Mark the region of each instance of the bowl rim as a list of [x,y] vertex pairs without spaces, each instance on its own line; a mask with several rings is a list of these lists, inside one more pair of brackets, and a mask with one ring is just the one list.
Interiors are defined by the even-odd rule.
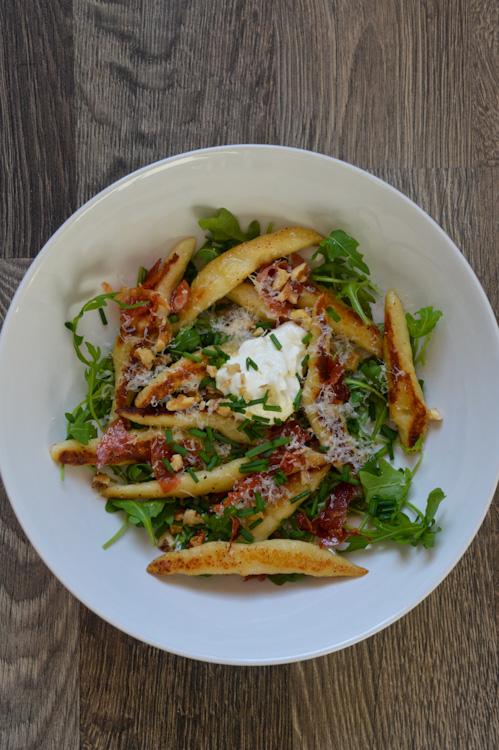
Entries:
[[[411,199],[394,186],[365,170],[335,157],[311,150],[272,144],[250,144],[244,143],[214,146],[187,151],[160,159],[143,166],[125,175],[96,193],[67,218],[45,243],[33,260],[23,277],[9,305],[0,333],[0,363],[2,359],[5,335],[15,308],[24,296],[31,280],[49,252],[53,242],[84,214],[110,193],[138,177],[165,165],[187,157],[220,152],[262,150],[283,152],[304,155],[336,164],[355,172],[391,193],[395,193],[414,210],[424,217],[453,249],[456,259],[466,270],[485,305],[490,322],[495,323],[496,347],[499,352],[499,327],[490,302],[475,272],[455,243],[432,217]],[[469,532],[464,545],[458,549],[448,561],[439,579],[408,605],[363,633],[335,646],[302,653],[299,657],[280,657],[273,659],[226,659],[194,654],[168,646],[139,634],[101,611],[85,597],[75,592],[75,586],[67,582],[64,571],[55,571],[39,548],[40,540],[33,541],[28,514],[17,501],[12,499],[16,494],[5,460],[0,452],[0,474],[11,506],[28,540],[44,563],[61,584],[81,603],[112,626],[144,643],[179,656],[209,663],[237,666],[263,666],[293,663],[320,657],[354,645],[374,635],[400,619],[426,599],[445,579],[463,557],[479,530],[490,508],[499,480],[499,461],[497,466],[495,479],[488,502],[484,504],[482,513],[477,523]]]

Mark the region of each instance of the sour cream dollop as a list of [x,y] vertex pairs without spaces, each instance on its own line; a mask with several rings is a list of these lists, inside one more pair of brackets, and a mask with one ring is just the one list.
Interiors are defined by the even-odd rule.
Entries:
[[[300,385],[297,375],[301,375],[303,371],[301,363],[305,355],[306,348],[302,340],[306,333],[304,329],[292,322],[286,322],[267,335],[247,340],[241,345],[238,351],[217,371],[216,380],[217,388],[225,395],[231,394],[248,402],[262,398],[268,391],[267,406],[280,406],[281,412],[265,410],[263,404],[257,404],[247,407],[245,414],[249,417],[253,415],[268,418],[273,425],[276,418],[285,421],[293,412],[293,403],[300,389]],[[271,338],[272,334],[280,345],[280,350]],[[257,369],[252,366],[250,360],[256,365]]]

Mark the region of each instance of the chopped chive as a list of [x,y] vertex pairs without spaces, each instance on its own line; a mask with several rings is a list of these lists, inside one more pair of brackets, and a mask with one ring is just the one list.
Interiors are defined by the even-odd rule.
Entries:
[[266,400],[266,396],[263,397],[258,399],[251,400],[251,401],[247,403],[247,406],[252,406],[262,404],[264,404]]
[[272,478],[275,483],[277,486],[281,486],[287,483],[288,479],[286,475],[282,470],[283,469],[279,469],[276,473]]
[[274,324],[272,322],[268,321],[267,322],[263,321],[265,322],[259,322],[255,325],[258,327],[265,328],[272,328]]
[[169,317],[169,321],[172,325],[173,324],[177,322],[181,319],[180,318],[178,315],[172,315],[170,316]]
[[324,452],[328,452],[329,450],[329,446],[319,446],[318,449],[318,451]]
[[203,361],[201,358],[189,352],[185,351],[181,353],[184,354],[182,355],[188,359],[189,359],[198,363],[202,363]]
[[253,415],[253,421],[267,424],[270,422],[270,418],[263,417],[258,415]]
[[65,464],[61,464],[60,475],[61,476],[61,480],[64,481],[65,475]]
[[301,364],[301,366],[304,367],[307,365],[310,358],[310,355],[308,354],[302,359]]
[[172,449],[177,453],[184,457],[188,454],[188,450],[184,447],[173,441],[172,445]]
[[303,395],[303,392],[301,388],[298,392],[298,393],[293,402],[294,411],[297,411],[300,407]]
[[341,318],[333,308],[329,306],[329,307],[326,308],[326,311],[333,321],[338,322],[342,319]]
[[108,323],[107,319],[104,312],[102,308],[98,308],[99,314],[101,318],[103,325],[107,325]]
[[290,503],[293,504],[312,493],[310,489],[309,489],[290,499]]
[[143,266],[140,266],[138,274],[137,285],[139,285],[143,283],[148,274],[148,270]]
[[254,536],[243,527],[241,527],[239,533],[240,535],[250,543],[254,541]]
[[249,357],[247,357],[246,360],[246,370],[248,371],[250,367],[257,371],[258,369],[258,367],[254,360]]
[[239,473],[250,473],[263,471],[267,470],[269,466],[269,462],[265,459],[266,460],[253,461],[243,464],[239,468]]
[[167,459],[163,459],[162,462],[170,474],[171,473],[175,473],[170,463]]
[[206,470],[208,471],[212,471],[215,466],[220,462],[219,456],[215,454],[206,466]]
[[282,408],[279,406],[273,406],[264,404],[263,406],[263,410],[268,411],[278,412],[282,412]]
[[195,473],[191,467],[187,467],[186,471],[191,477],[195,483],[198,483],[199,482],[199,478],[197,477]]
[[211,427],[207,425],[206,430],[207,436],[207,440],[209,443],[213,443],[213,431]]
[[218,354],[217,353],[214,349],[204,348],[201,351],[202,354],[210,358],[218,358]]
[[264,519],[263,518],[259,518],[253,522],[249,527],[250,530],[252,530],[262,523]]
[[257,512],[263,512],[264,508],[266,504],[267,500],[262,498],[262,496],[260,492],[256,492],[255,495],[255,507]]
[[205,463],[206,464],[210,463],[212,457],[208,455],[205,451],[201,451],[200,450],[199,455]]
[[215,386],[217,384],[216,383],[215,379],[210,377],[211,376],[205,376],[201,381],[199,385],[200,389],[205,387],[209,385]]
[[273,447],[276,448],[287,444],[291,441],[291,437],[284,437],[280,438],[274,439],[273,443]]
[[238,448],[239,447],[239,443],[231,439],[226,437],[220,433],[216,432],[213,432],[213,438],[217,439],[220,442],[225,443]]
[[309,332],[303,337],[302,342],[303,344],[307,344],[312,338],[312,334],[313,333]]
[[342,468],[341,473],[341,480],[344,481],[348,481],[350,477],[350,466],[345,464]]
[[214,338],[214,344],[219,344],[220,342],[220,332],[216,332]]
[[173,439],[172,430],[170,429],[166,429],[165,434],[167,443],[170,445],[173,443]]
[[250,420],[249,419],[246,419],[237,427],[237,431],[241,432],[246,430],[247,426],[250,424]]
[[252,458],[274,447],[272,441],[266,441],[266,442],[256,447],[249,450],[245,454],[247,458]]
[[193,436],[198,437],[204,440],[206,439],[206,434],[204,431],[194,428],[188,429],[188,433]]
[[237,517],[240,518],[249,517],[253,515],[254,515],[254,509],[252,508],[244,508],[246,509],[238,510],[237,513]]
[[281,344],[275,335],[276,334],[270,334],[270,338],[278,351],[282,350],[282,346]]

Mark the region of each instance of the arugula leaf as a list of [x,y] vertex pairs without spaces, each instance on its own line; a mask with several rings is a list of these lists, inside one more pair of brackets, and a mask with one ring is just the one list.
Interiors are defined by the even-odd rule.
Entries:
[[125,500],[114,500],[113,504],[115,508],[121,509],[126,511],[128,515],[128,521],[134,525],[143,524],[147,531],[153,545],[156,546],[156,541],[152,525],[152,519],[162,511],[166,501],[154,501],[140,502]]
[[236,217],[225,208],[221,208],[217,216],[207,219],[203,219],[198,222],[201,228],[210,232],[214,241],[219,243],[223,243],[227,241],[235,241],[239,244],[252,239],[260,234],[260,224],[255,219],[250,225],[247,232],[243,232]]
[[[363,469],[359,472],[359,476],[364,492],[366,501],[369,505],[371,514],[377,515],[376,510],[379,500],[388,503],[393,504],[394,509],[399,509],[403,504],[406,498],[412,482],[412,475],[409,469],[396,469],[387,462],[382,457],[379,461],[379,469],[371,471]],[[374,510],[370,509],[372,504]]]
[[357,249],[359,243],[342,230],[333,230],[328,237],[320,243],[319,248],[314,257],[321,251],[330,262],[334,262],[338,257],[346,257],[348,266],[352,269],[358,268],[363,274],[370,274],[369,268],[363,260],[363,255]]
[[[424,357],[424,353],[430,337],[430,335],[443,313],[438,310],[434,310],[432,306],[419,309],[413,317],[410,313],[406,313],[406,319],[409,332],[414,363],[416,365],[419,361],[424,366],[425,362]],[[422,345],[418,352],[420,338],[424,338]],[[415,316],[420,316],[418,321]]]
[[170,344],[168,348],[180,353],[183,352],[192,352],[200,347],[201,343],[201,338],[199,333],[196,328],[190,326],[182,329],[173,340]]
[[[205,264],[209,262],[224,252],[241,243],[255,238],[260,235],[260,225],[258,221],[254,220],[251,222],[246,233],[242,230],[236,217],[225,208],[220,208],[218,215],[211,218],[203,219],[198,222],[201,228],[209,232],[206,243],[203,246],[195,255],[196,260],[200,260]],[[190,276],[195,270],[194,266],[190,271]]]
[[321,254],[324,258],[323,263],[313,268],[310,275],[314,280],[323,284],[332,289],[336,297],[344,300],[353,308],[366,324],[372,323],[370,317],[370,304],[375,301],[370,291],[380,295],[378,288],[367,278],[371,271],[363,259],[363,255],[357,250],[359,243],[342,230],[333,230],[328,237],[322,241],[312,259],[316,259]]

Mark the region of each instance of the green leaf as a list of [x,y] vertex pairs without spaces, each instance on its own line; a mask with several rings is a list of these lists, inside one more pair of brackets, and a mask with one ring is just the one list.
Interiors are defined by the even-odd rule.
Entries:
[[420,309],[414,316],[419,316],[419,321],[409,313],[405,314],[410,335],[411,336],[416,339],[428,335],[434,328],[443,313],[438,310],[433,310],[433,306],[431,306]]
[[209,219],[203,219],[198,222],[201,228],[211,232],[214,241],[219,242],[224,242],[228,240],[235,240],[239,243],[252,239],[260,233],[260,226],[255,220],[251,223],[247,233],[243,232],[237,219],[226,208],[221,208],[217,216]]
[[180,331],[170,344],[168,348],[178,352],[191,352],[199,348],[201,344],[201,337],[195,327],[186,327]]
[[346,258],[348,266],[352,269],[358,268],[363,274],[370,274],[369,268],[363,260],[363,255],[357,249],[359,243],[342,230],[335,230],[319,244],[319,248],[325,255],[330,262],[334,262],[337,258],[342,257]]
[[396,469],[383,459],[379,459],[379,471],[371,471],[363,470],[359,471],[359,477],[363,487],[366,501],[369,504],[374,498],[378,501],[391,501],[399,509],[406,499],[408,491],[411,485],[411,472],[407,469]]
[[135,524],[142,523],[146,529],[153,545],[156,546],[156,542],[153,530],[151,519],[160,513],[164,506],[164,501],[156,501],[140,502],[125,500],[114,500],[114,506],[127,512],[129,516],[129,521]]
[[425,513],[425,520],[427,524],[433,523],[435,515],[438,509],[440,504],[446,496],[441,488],[436,488],[428,495],[427,505]]

